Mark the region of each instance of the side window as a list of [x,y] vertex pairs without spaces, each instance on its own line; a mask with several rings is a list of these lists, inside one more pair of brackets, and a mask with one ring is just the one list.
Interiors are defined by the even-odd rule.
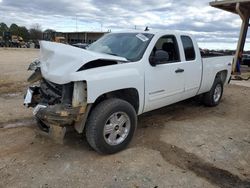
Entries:
[[176,38],[172,35],[168,35],[161,37],[157,42],[151,53],[150,58],[153,58],[158,55],[161,56],[165,56],[166,58],[161,62],[159,64],[169,63],[178,62],[180,61],[179,50]]
[[196,57],[195,52],[195,51],[192,39],[190,37],[186,36],[181,36],[181,39],[183,44],[184,50],[186,61],[190,61],[195,60]]

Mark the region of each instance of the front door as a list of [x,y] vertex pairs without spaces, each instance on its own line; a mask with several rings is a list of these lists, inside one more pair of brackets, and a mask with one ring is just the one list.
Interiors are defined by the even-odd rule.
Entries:
[[[181,99],[184,92],[185,86],[184,64],[181,62],[180,57],[179,49],[176,37],[172,35],[161,36],[157,42],[149,58],[148,67],[146,68],[145,81],[145,101],[144,112],[145,112],[165,106],[179,101]],[[154,56],[158,52],[156,51],[161,51],[161,53],[167,53],[168,59],[155,66],[150,65],[150,58]]]

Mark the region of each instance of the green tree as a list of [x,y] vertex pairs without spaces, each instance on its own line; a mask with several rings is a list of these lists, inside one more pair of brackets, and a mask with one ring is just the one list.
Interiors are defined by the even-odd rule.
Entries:
[[18,34],[18,36],[22,37],[24,41],[28,41],[30,37],[30,34],[27,28],[23,26],[21,27],[19,27]]
[[47,29],[43,32],[48,33],[52,33],[57,32],[55,30],[51,29]]
[[56,31],[52,29],[46,29],[43,33],[43,38],[44,40],[53,41],[55,39]]
[[30,39],[35,40],[41,40],[42,38],[42,33],[43,35],[41,27],[39,24],[35,24],[33,25],[32,25],[29,31],[30,35]]
[[4,23],[0,23],[0,36],[4,35],[3,34],[3,32],[5,32],[9,30],[8,26]]
[[13,23],[13,25],[12,23],[9,29],[9,31],[10,31],[12,35],[18,35],[19,33],[19,26],[17,24]]

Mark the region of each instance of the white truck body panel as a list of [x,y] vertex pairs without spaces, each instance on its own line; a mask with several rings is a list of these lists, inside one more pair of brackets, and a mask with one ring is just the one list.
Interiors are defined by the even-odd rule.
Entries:
[[[200,55],[197,55],[195,60],[191,61],[186,61],[184,52],[180,36],[180,33],[172,32],[166,32],[162,33],[158,33],[154,38],[148,48],[148,57],[155,44],[160,37],[167,35],[173,35],[175,36],[179,46],[180,62],[158,65],[156,67],[152,67],[146,59],[147,63],[145,63],[146,68],[145,69],[146,73],[145,84],[145,103],[144,112],[159,108],[192,97],[196,95],[199,89],[201,83],[202,71],[202,66],[201,59]],[[183,69],[185,70],[184,74],[176,74],[174,70]],[[196,42],[194,43],[196,54],[200,54],[198,46]],[[195,41],[192,36],[188,35],[189,36]]]
[[[142,58],[136,62],[130,62],[125,58],[81,49],[67,45],[42,41],[40,44],[41,48],[40,59],[42,76],[52,82],[59,84],[63,84],[78,81],[86,81],[87,85],[87,103],[94,103],[98,97],[106,93],[123,89],[133,88],[137,90],[139,97],[139,109],[137,113],[139,114],[165,106],[209,91],[211,88],[216,75],[219,71],[227,71],[227,78],[225,84],[229,80],[231,72],[231,66],[228,64],[232,62],[232,57],[218,57],[201,59],[199,49],[197,44],[192,36],[188,34],[182,34],[178,32],[156,32],[148,46]],[[180,62],[158,65],[154,67],[149,64],[149,56],[157,40],[164,35],[174,35],[178,42],[180,53]],[[180,38],[181,34],[192,38],[194,44],[196,56],[195,60],[186,62],[182,43]],[[90,69],[77,72],[77,70],[87,63],[98,59],[103,60],[110,60],[117,61],[119,64]],[[176,74],[175,70],[180,68],[185,70],[185,74]]]
[[202,83],[199,91],[198,94],[204,93],[210,90],[215,78],[216,74],[222,70],[227,70],[228,72],[226,80],[227,83],[229,79],[230,79],[232,67],[232,64],[233,56],[222,56],[218,57],[204,58],[202,59],[203,63],[203,71],[204,73],[202,77]]
[[63,84],[68,83],[72,81],[78,81],[76,80],[72,80],[72,78],[78,69],[88,62],[100,59],[105,60],[112,60],[124,62],[127,61],[126,58],[105,54],[89,51],[68,45],[63,44],[59,43],[43,41],[40,41],[40,57],[39,59],[41,63],[41,69],[43,77],[55,83],[59,84]]
[[[139,68],[137,63],[127,63],[122,64],[97,68],[98,69],[93,69],[87,70],[83,72],[79,72],[72,74],[71,79],[75,81],[84,80],[87,82],[87,103],[94,103],[99,96],[106,93],[123,89],[127,89],[132,88],[136,89],[139,95],[139,100],[140,104],[144,104],[144,78],[143,69]],[[142,113],[143,111],[143,105],[139,105],[139,112]]]
[[[111,91],[116,91],[122,89],[134,88],[138,91],[140,104],[144,104],[144,76],[142,64],[137,63],[139,62],[130,63],[121,63],[126,62],[126,58],[109,55],[93,52],[78,48],[63,44],[41,41],[40,44],[41,49],[40,53],[41,71],[44,78],[52,82],[59,84],[63,84],[76,81],[86,81],[88,89],[87,90],[87,103],[94,103],[97,98],[103,94],[107,93]],[[113,60],[121,62],[120,64],[81,71],[77,72],[80,67],[89,62],[97,59],[108,60]],[[142,114],[143,109],[143,105],[140,105],[139,110]]]

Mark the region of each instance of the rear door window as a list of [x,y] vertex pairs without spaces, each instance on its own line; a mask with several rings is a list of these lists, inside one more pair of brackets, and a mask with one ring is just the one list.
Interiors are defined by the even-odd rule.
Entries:
[[190,61],[195,60],[196,57],[195,52],[195,51],[192,39],[188,36],[181,36],[181,38],[184,50],[186,61]]

